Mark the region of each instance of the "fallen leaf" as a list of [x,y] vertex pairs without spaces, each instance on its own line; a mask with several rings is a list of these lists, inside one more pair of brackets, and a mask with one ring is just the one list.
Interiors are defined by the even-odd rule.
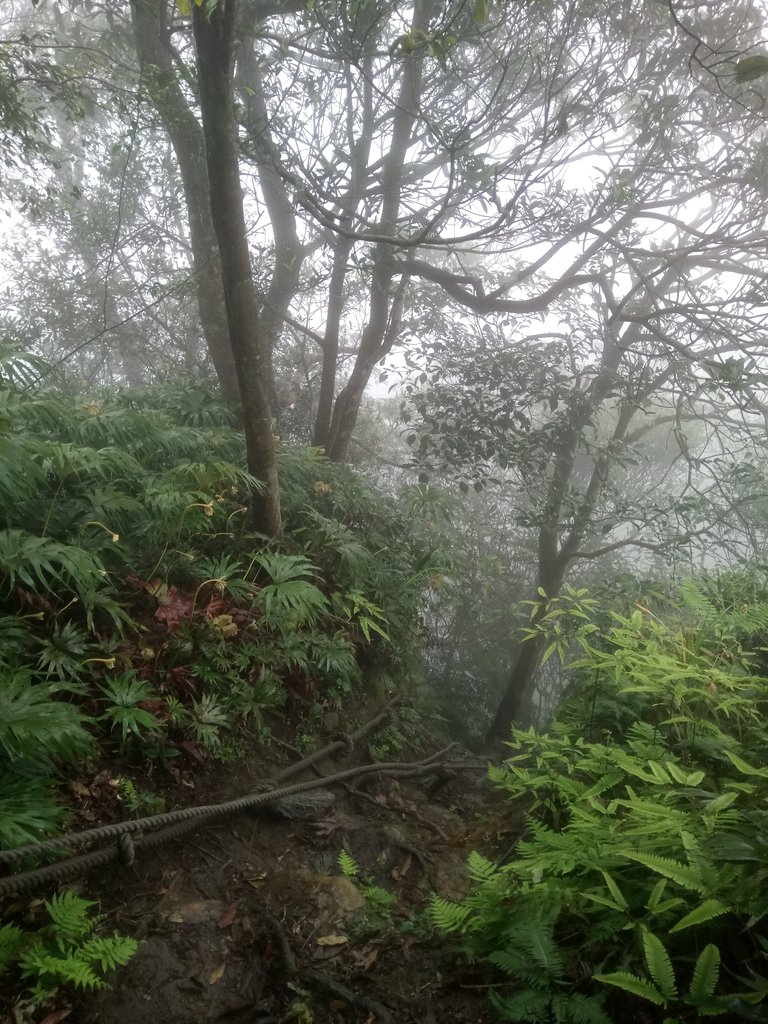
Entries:
[[225,972],[226,968],[226,962],[224,962],[214,970],[211,974],[209,978],[209,984],[213,985],[219,982],[223,976]]
[[57,1024],[71,1014],[71,1008],[60,1009],[49,1014],[39,1022],[41,1024]]
[[329,934],[319,937],[316,941],[317,945],[322,946],[337,946],[346,944],[349,941],[347,937],[337,934]]
[[363,971],[367,971],[377,959],[379,954],[378,950],[369,946],[368,948],[356,953],[356,962]]
[[266,872],[259,875],[247,879],[248,884],[252,886],[253,888],[258,889],[267,876]]
[[411,866],[412,860],[412,855],[408,852],[400,865],[393,867],[390,873],[393,880],[396,881],[401,881],[408,872]]
[[231,926],[235,919],[237,914],[237,904],[232,902],[225,910],[219,918],[217,922],[218,928],[223,929]]

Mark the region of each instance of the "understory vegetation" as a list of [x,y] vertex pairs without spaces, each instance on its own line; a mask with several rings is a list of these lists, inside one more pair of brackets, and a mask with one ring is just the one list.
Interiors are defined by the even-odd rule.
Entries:
[[178,757],[231,759],[241,751],[244,736],[267,737],[272,719],[290,704],[293,715],[310,719],[357,694],[390,688],[394,674],[401,692],[417,676],[413,642],[422,592],[444,557],[437,532],[421,514],[426,489],[413,488],[399,508],[347,468],[330,464],[316,449],[285,449],[279,458],[288,532],[281,543],[249,531],[244,514],[249,493],[261,485],[242,469],[243,443],[226,408],[201,384],[117,393],[87,400],[22,387],[32,366],[20,359],[6,361],[0,395],[0,498],[6,511],[6,527],[0,534],[0,843],[7,848],[47,835],[66,820],[66,806],[57,798],[58,780],[85,758],[115,757],[168,767]]
[[758,1006],[768,995],[768,743],[765,644],[768,626],[768,600],[759,576],[745,572],[685,583],[673,602],[636,603],[624,611],[601,612],[586,594],[570,591],[569,600],[555,603],[543,623],[552,651],[579,651],[569,662],[574,678],[547,733],[515,730],[504,763],[490,769],[493,780],[512,800],[525,802],[526,831],[505,863],[495,863],[475,852],[468,861],[471,894],[460,904],[433,895],[430,914],[439,931],[459,935],[464,952],[498,977],[491,999],[503,1020],[607,1024],[613,1020],[663,1020],[668,1023],[727,1014],[731,1020],[765,1020]]

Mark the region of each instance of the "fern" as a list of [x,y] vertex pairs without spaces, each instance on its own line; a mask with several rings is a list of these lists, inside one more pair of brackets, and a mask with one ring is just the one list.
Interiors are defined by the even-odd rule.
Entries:
[[18,965],[22,977],[30,983],[30,993],[33,1003],[39,1003],[53,995],[61,985],[70,985],[78,989],[91,990],[105,986],[103,975],[108,971],[126,964],[136,952],[138,945],[134,939],[118,935],[103,937],[92,934],[102,918],[90,914],[94,903],[81,897],[71,890],[65,890],[44,903],[50,921],[34,934],[26,935],[20,930],[0,930],[0,951],[5,940],[5,966]]
[[718,983],[721,959],[719,949],[714,945],[710,943],[700,953],[696,962],[690,986],[689,995],[692,1000],[703,1001],[713,995]]
[[99,919],[89,917],[90,908],[94,906],[94,902],[81,897],[72,890],[65,890],[61,893],[55,894],[51,900],[44,902],[57,938],[67,945],[72,945],[80,941],[95,925]]
[[667,950],[659,938],[648,930],[644,930],[642,938],[645,958],[649,973],[666,1000],[671,1000],[677,997],[677,989],[675,980],[674,969]]
[[338,863],[344,877],[352,879],[357,877],[359,873],[359,866],[354,858],[342,847],[338,857]]
[[594,980],[619,988],[624,991],[660,1006],[666,1006],[667,1001],[660,991],[651,983],[626,971],[619,971],[608,974],[594,975]]
[[468,906],[447,901],[433,893],[430,895],[429,910],[430,919],[438,930],[444,932],[452,932],[462,929],[466,923],[471,911]]
[[0,926],[0,977],[6,972],[12,963],[16,962],[21,949],[25,941],[25,935],[22,930],[14,925],[8,923]]
[[669,929],[671,934],[682,931],[688,928],[700,925],[730,912],[732,908],[714,899],[707,899],[695,908]]

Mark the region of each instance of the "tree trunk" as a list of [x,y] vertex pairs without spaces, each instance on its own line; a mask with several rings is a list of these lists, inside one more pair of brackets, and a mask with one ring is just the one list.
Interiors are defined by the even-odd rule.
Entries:
[[238,48],[237,85],[243,112],[242,116],[259,170],[259,181],[272,228],[274,240],[274,265],[271,279],[263,300],[260,319],[261,333],[273,412],[279,417],[279,406],[273,366],[273,354],[282,333],[286,315],[298,287],[303,254],[296,223],[295,208],[280,173],[280,156],[271,135],[262,77],[254,47],[254,33],[243,26]]
[[249,471],[266,483],[265,491],[253,498],[252,512],[255,528],[270,536],[281,534],[281,514],[266,358],[258,324],[256,294],[252,278],[241,189],[233,84],[236,0],[221,0],[209,14],[203,7],[193,7],[193,23],[203,128],[205,138],[211,212],[219,248],[228,327],[241,398]]
[[204,134],[181,89],[172,57],[169,27],[166,20],[167,4],[162,0],[130,0],[137,54],[144,84],[174,149],[184,191],[192,250],[198,310],[203,333],[218,379],[227,398],[235,404],[240,400],[236,370],[226,322],[226,311],[218,246],[211,216]]
[[513,724],[518,721],[525,702],[530,694],[533,679],[545,647],[545,636],[537,635],[521,644],[509,676],[508,682],[491,724],[486,734],[485,743],[486,749],[493,749],[509,737]]
[[[404,284],[393,290],[392,283],[398,272],[393,258],[397,250],[392,244],[380,242],[374,247],[369,316],[349,381],[337,397],[328,433],[327,452],[331,460],[339,462],[346,460],[363,395],[376,363],[386,355],[394,342],[403,300]],[[400,209],[403,173],[407,153],[419,112],[426,46],[419,46],[402,59],[402,77],[393,117],[392,141],[383,162],[382,175],[382,206],[379,227],[382,234],[395,236]],[[415,37],[428,31],[433,0],[415,0],[411,32]]]

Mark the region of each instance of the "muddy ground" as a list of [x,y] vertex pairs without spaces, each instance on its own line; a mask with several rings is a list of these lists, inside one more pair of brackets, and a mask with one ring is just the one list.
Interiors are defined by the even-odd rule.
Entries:
[[[111,989],[73,1001],[62,997],[34,1020],[66,1020],[71,1024],[181,1024],[208,1022],[268,1024],[490,1024],[496,1019],[487,1000],[488,979],[466,963],[449,943],[435,941],[425,911],[431,891],[455,899],[466,890],[465,858],[473,848],[490,855],[510,845],[513,829],[508,805],[501,801],[481,770],[458,769],[448,781],[406,780],[372,775],[334,789],[322,808],[297,818],[262,810],[231,818],[139,856],[131,867],[112,867],[90,875],[83,893],[99,900],[111,928],[142,940],[132,962],[113,976]],[[209,767],[194,774],[187,803],[202,804],[245,794],[292,759],[263,755],[233,769]],[[324,774],[360,763],[367,758],[357,751],[321,765]],[[358,865],[358,879],[344,877],[338,863],[343,848]],[[8,1022],[20,1019],[7,1009]]]

